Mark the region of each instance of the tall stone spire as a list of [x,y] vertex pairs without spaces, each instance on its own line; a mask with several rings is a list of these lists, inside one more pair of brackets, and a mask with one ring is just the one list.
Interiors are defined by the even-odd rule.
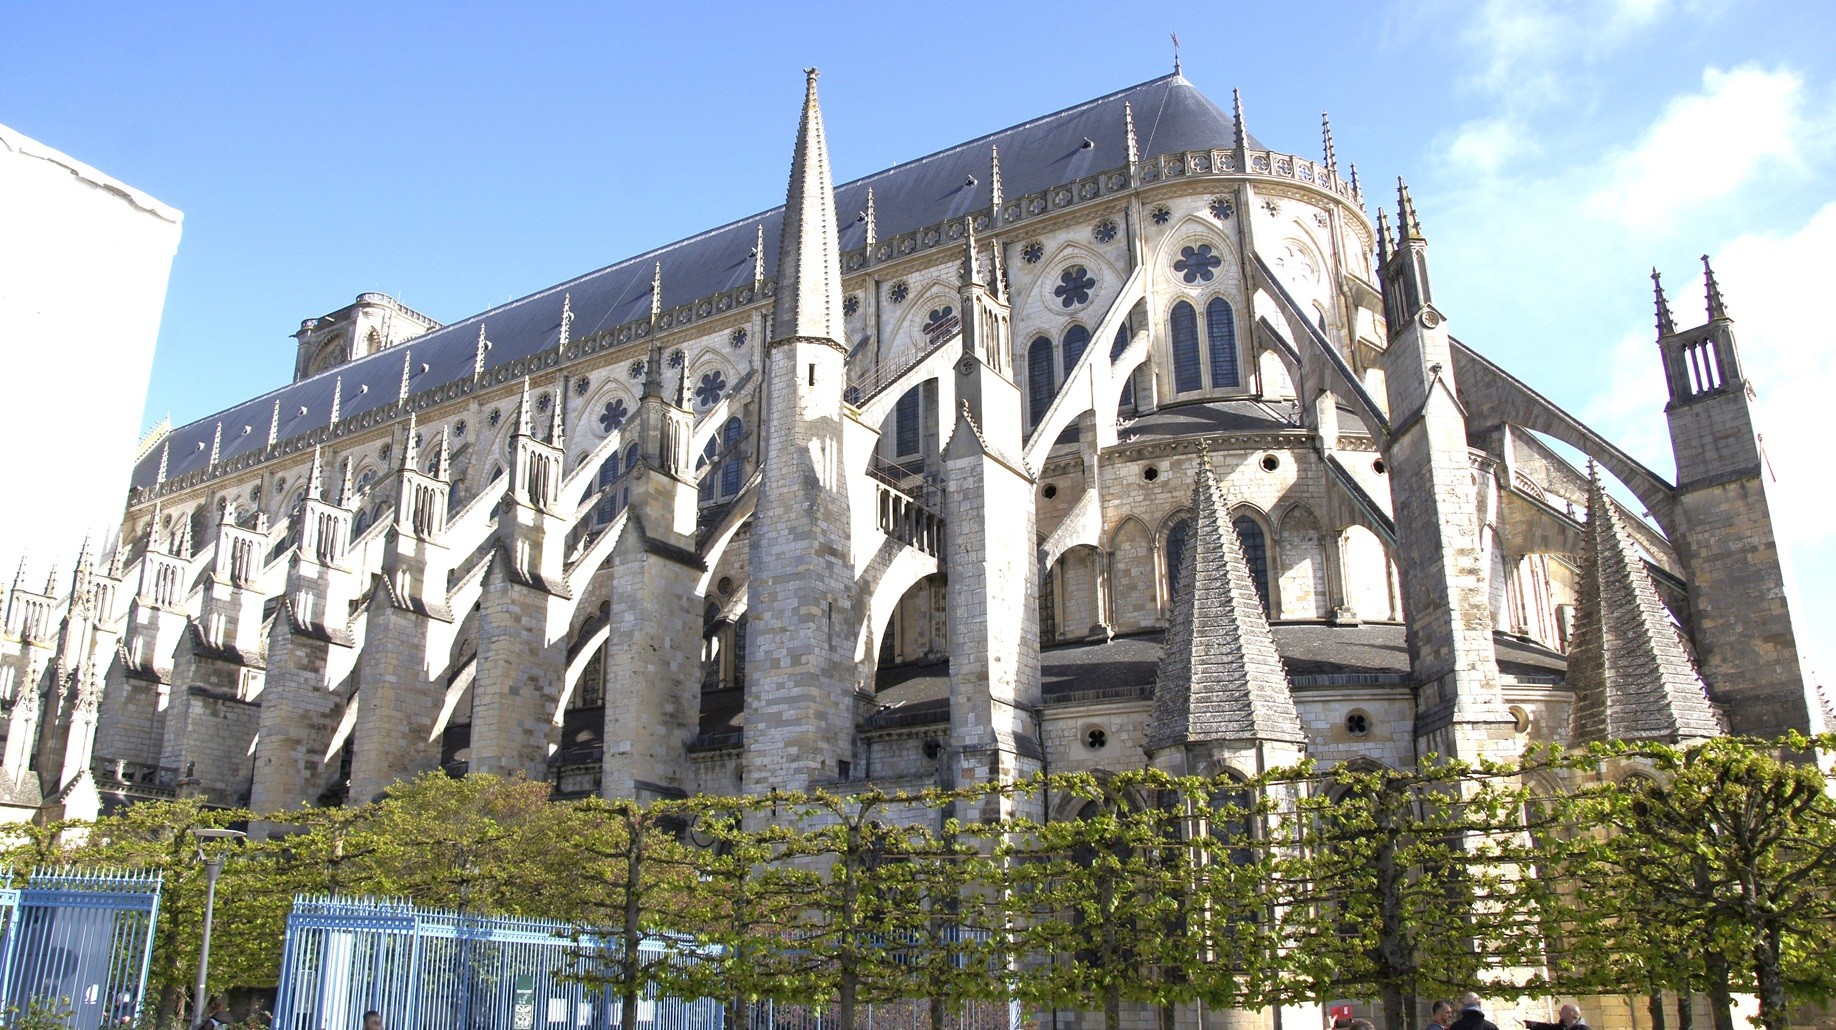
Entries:
[[450,446],[449,427],[442,425],[439,436],[435,477],[441,480],[450,482],[451,478]]
[[1252,582],[1235,528],[1228,519],[1221,487],[1214,476],[1208,453],[1201,450],[1194,492],[1191,529],[1181,563],[1172,616],[1158,670],[1147,748],[1151,751],[1209,741],[1304,743],[1306,738],[1292,696],[1286,667],[1276,648],[1260,596]]
[[661,272],[660,261],[654,263],[652,288],[650,302],[650,322],[653,333],[659,323],[661,314]]
[[1357,167],[1355,162],[1350,162],[1350,184],[1352,192],[1355,198],[1361,198],[1361,187]]
[[1239,89],[1233,88],[1233,147],[1240,151],[1246,149],[1248,136],[1246,131],[1244,111]]
[[334,390],[329,417],[329,425],[335,425],[341,419],[342,387],[342,375],[335,378]]
[[872,259],[871,252],[877,242],[877,221],[874,191],[869,186],[864,216],[865,228],[865,246],[869,252],[868,259]]
[[486,353],[490,345],[486,337],[486,327],[482,321],[479,326],[475,347],[474,368],[474,378],[481,377],[484,371]]
[[765,245],[763,224],[759,223],[756,229],[756,239],[752,254],[754,264],[753,271],[755,289],[763,285],[765,277]]
[[412,361],[412,348],[405,348],[402,373],[398,393],[398,402],[406,402],[411,393]]
[[1380,207],[1378,213],[1377,221],[1378,225],[1377,240],[1377,261],[1380,266],[1388,261],[1391,238],[1391,230],[1386,210]]
[[1138,141],[1131,103],[1125,101],[1124,107],[1125,121],[1125,140],[1127,160],[1131,168],[1138,164],[1140,159]]
[[571,339],[571,327],[574,317],[571,308],[571,293],[564,292],[563,308],[561,313],[557,348],[557,352],[564,352]]
[[1322,112],[1323,162],[1329,171],[1336,175],[1337,171],[1336,156],[1328,112]]
[[162,442],[160,456],[156,471],[156,485],[163,484],[167,477],[169,465],[170,438]]
[[348,455],[341,463],[342,471],[339,499],[339,506],[348,509],[354,508],[355,495],[354,476],[354,459]]
[[976,238],[973,216],[965,216],[964,221],[965,230],[964,239],[964,249],[960,274],[960,282],[964,285],[982,285],[983,281],[978,259]]
[[816,84],[819,72],[813,68],[806,70],[806,94],[787,193],[778,267],[778,281],[771,339],[778,340],[795,338],[841,340],[841,274],[831,172]]
[[528,436],[532,434],[532,406],[530,390],[530,378],[526,375],[522,380],[521,394],[519,402],[515,435]]
[[1709,320],[1714,321],[1728,318],[1722,296],[1710,262],[1710,256],[1705,254],[1700,257],[1704,270],[1707,311]]
[[1405,180],[1399,175],[1398,180],[1398,199],[1399,207],[1397,231],[1399,244],[1404,240],[1421,240],[1425,239]]
[[419,456],[420,448],[418,424],[418,413],[411,411],[406,430],[406,435],[402,450],[403,469],[413,472],[419,472]]
[[221,454],[222,422],[218,421],[215,426],[209,454],[208,464],[213,467],[219,463]]
[[1589,523],[1585,534],[1575,626],[1568,659],[1567,682],[1574,691],[1570,745],[1616,739],[1676,741],[1715,737],[1725,732],[1701,679],[1613,502],[1606,495],[1598,470],[1590,468]]
[[1654,285],[1657,330],[1660,338],[1675,334],[1676,328],[1661,281],[1661,274],[1654,266],[1650,275]]
[[267,447],[272,448],[277,445],[279,437],[280,411],[280,401],[277,397],[273,406],[267,440]]
[[559,448],[564,446],[565,434],[566,376],[558,376],[550,432],[550,445]]
[[321,447],[315,445],[311,464],[308,475],[306,497],[311,500],[318,500],[322,498],[323,490],[323,456]]

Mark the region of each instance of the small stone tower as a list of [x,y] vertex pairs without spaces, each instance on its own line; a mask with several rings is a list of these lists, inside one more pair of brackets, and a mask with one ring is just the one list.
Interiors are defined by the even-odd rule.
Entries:
[[795,789],[843,777],[853,762],[855,654],[857,597],[850,542],[851,517],[843,455],[845,367],[840,258],[831,174],[816,86],[818,71],[810,69],[784,213],[771,335],[766,347],[760,492],[749,542],[749,631],[746,674],[745,783]]
[[1744,377],[1730,319],[1705,254],[1707,324],[1678,331],[1655,273],[1658,332],[1669,396],[1666,409],[1677,470],[1676,506],[1682,530],[1676,543],[1689,583],[1694,638],[1703,675],[1726,712],[1733,732],[1773,737],[1790,728],[1822,729],[1822,716],[1796,641],[1786,594],[1779,546],[1770,514],[1764,457],[1751,412],[1752,389]]
[[[1393,252],[1386,253],[1389,241],[1380,242],[1380,274],[1389,341],[1383,360],[1392,431],[1386,446],[1397,536],[1397,558],[1409,622],[1408,641],[1412,671],[1420,686],[1415,730],[1421,752],[1465,759],[1500,756],[1514,745],[1514,723],[1503,703],[1496,661],[1486,567],[1480,547],[1476,477],[1463,406],[1456,388],[1451,344],[1443,316],[1432,304],[1425,240],[1406,186],[1399,180],[1398,226]],[[1380,214],[1380,240],[1389,234]]]

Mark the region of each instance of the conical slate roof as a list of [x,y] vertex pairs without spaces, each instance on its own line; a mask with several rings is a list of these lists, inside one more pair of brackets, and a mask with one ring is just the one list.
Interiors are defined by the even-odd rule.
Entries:
[[1158,668],[1148,751],[1207,741],[1262,741],[1304,742],[1305,737],[1293,699],[1285,665],[1276,648],[1259,595],[1252,582],[1236,531],[1226,516],[1224,500],[1207,454],[1201,452],[1195,486],[1191,537],[1184,551],[1171,621]]
[[1597,470],[1593,471],[1589,497],[1589,521],[1585,540],[1575,624],[1567,668],[1567,682],[1575,693],[1571,715],[1571,744],[1619,739],[1673,741],[1717,736],[1726,732],[1700,677],[1613,502],[1606,495]]

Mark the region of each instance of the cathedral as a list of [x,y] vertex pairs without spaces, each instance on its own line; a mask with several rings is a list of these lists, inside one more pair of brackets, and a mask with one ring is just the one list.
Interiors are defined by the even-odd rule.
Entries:
[[0,801],[15,818],[85,817],[146,797],[197,796],[266,813],[362,800],[425,770],[518,774],[551,783],[554,796],[660,797],[812,787],[965,785],[1037,772],[1137,768],[1248,775],[1297,760],[1406,767],[1422,755],[1509,758],[1528,743],[1821,731],[1831,716],[1795,641],[1751,405],[1728,309],[1709,271],[1704,317],[1675,316],[1658,282],[1653,357],[1666,371],[1676,482],[1656,473],[1452,334],[1430,283],[1428,238],[1405,184],[1373,221],[1354,165],[1342,173],[1328,125],[1312,157],[1266,145],[1177,71],[835,187],[813,71],[809,72],[784,203],[446,325],[376,292],[299,325],[293,382],[142,442],[116,542],[85,549],[67,575],[22,569],[5,596],[0,681],[6,711]]

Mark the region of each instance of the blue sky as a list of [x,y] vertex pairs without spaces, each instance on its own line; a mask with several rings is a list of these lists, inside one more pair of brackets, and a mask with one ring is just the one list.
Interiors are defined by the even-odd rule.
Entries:
[[1316,153],[1320,111],[1331,110],[1340,161],[1357,161],[1371,203],[1390,203],[1384,184],[1408,176],[1431,244],[1437,298],[1458,334],[1667,473],[1671,468],[1652,333],[1648,267],[1664,268],[1681,322],[1700,320],[1699,253],[1713,254],[1761,407],[1775,499],[1797,575],[1800,633],[1821,639],[1836,627],[1836,498],[1821,477],[1820,431],[1836,388],[1836,340],[1820,309],[1836,239],[1836,4],[1711,0],[1418,0],[1313,4],[997,3],[897,5],[317,4],[13,4],[0,11],[0,119],[186,212],[144,421],[191,421],[288,379],[298,321],[340,307],[362,290],[381,290],[448,321],[781,201],[805,65],[817,64],[838,180],[855,176],[1166,72],[1177,30],[1188,77],[1222,104],[1241,87],[1251,130],[1273,148]]

